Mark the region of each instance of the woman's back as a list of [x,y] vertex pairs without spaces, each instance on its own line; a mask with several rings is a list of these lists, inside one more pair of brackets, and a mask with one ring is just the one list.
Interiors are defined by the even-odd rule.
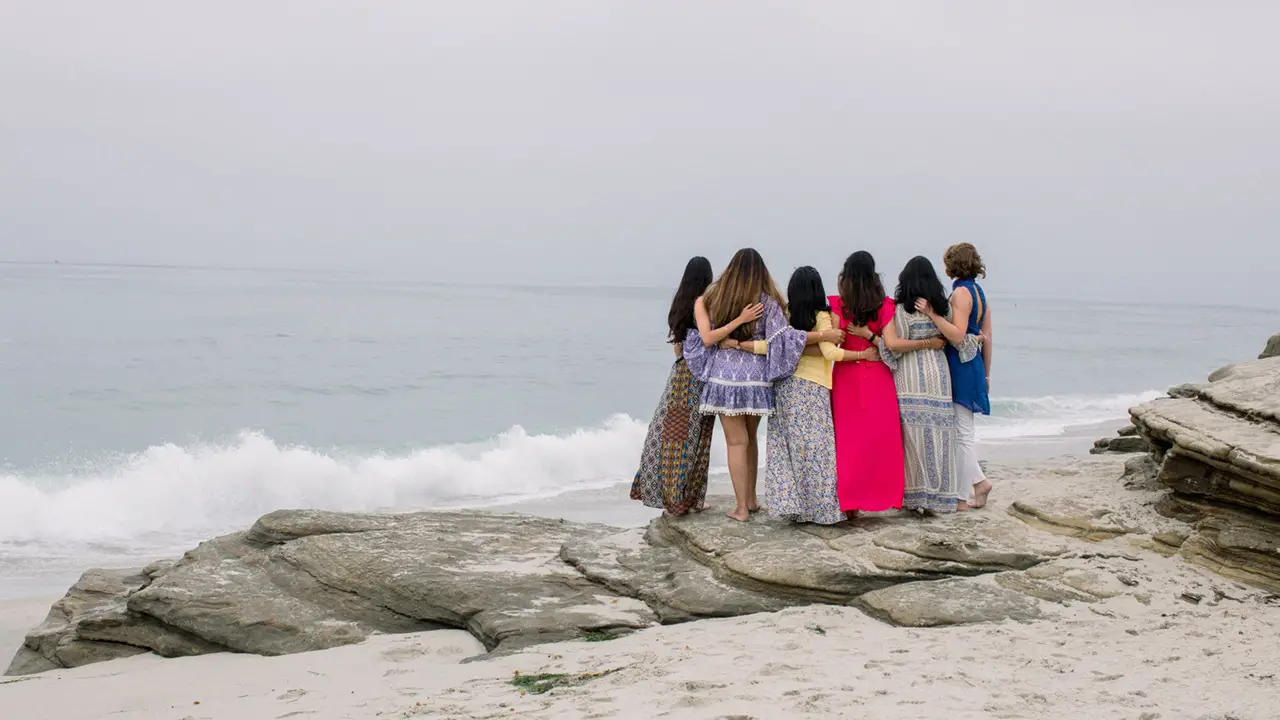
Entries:
[[[885,297],[876,316],[866,325],[869,330],[877,335],[882,333],[884,327],[893,321],[895,305],[892,299]],[[843,303],[837,294],[829,298],[832,309],[838,323],[837,327],[843,330],[854,323],[845,311]],[[854,334],[847,334],[845,341],[841,348],[848,350],[855,351],[865,350],[871,347],[870,342]]]
[[[902,339],[915,340],[925,340],[937,337],[942,337],[942,333],[927,315],[909,309],[898,305],[895,314],[895,320],[899,335]],[[946,318],[951,321],[951,315],[948,311]],[[942,353],[940,349],[932,352]]]
[[708,384],[703,393],[703,413],[721,415],[750,414],[767,415],[772,412],[774,401],[772,384],[775,379],[793,374],[804,346],[804,335],[797,332],[786,333],[789,327],[781,307],[773,297],[766,293],[759,298],[765,309],[755,326],[752,337],[756,343],[769,342],[765,353],[756,353],[735,349],[709,348],[704,366],[694,372]]
[[[975,413],[990,414],[990,403],[987,384],[985,363],[980,351],[972,359],[962,358],[959,349],[949,345],[946,350],[951,376],[954,402]],[[971,335],[980,335],[989,309],[984,291],[974,279],[955,281],[953,293],[964,292],[968,293],[972,301],[966,324],[966,334]]]
[[[945,399],[949,411],[952,394],[952,384],[947,356],[943,349],[924,348],[900,354],[894,370],[895,383],[900,400],[906,395],[920,395]],[[928,315],[898,305],[895,314],[895,328],[899,337],[906,340],[927,340],[944,336]],[[950,321],[950,312],[946,318]]]
[[[833,373],[832,406],[837,458],[837,487],[842,510],[878,512],[901,506],[904,486],[904,460],[897,397],[892,372],[880,361],[868,360],[837,363]],[[866,326],[878,336],[893,320],[895,305],[892,299],[884,298],[878,313]],[[873,347],[868,341],[850,333],[842,346],[846,351],[860,351]],[[837,295],[829,299],[842,330],[852,322],[845,314],[843,304]]]
[[958,291],[963,288],[968,292],[972,301],[967,324],[967,333],[976,335],[982,333],[982,326],[988,307],[985,293],[975,279],[955,281],[953,292]]

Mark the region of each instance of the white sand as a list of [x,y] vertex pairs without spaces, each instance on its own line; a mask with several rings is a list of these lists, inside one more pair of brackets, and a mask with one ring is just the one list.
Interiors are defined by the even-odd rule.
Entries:
[[[1264,720],[1280,716],[1280,608],[1264,603],[1259,595],[1172,559],[1144,557],[1137,574],[1152,597],[1148,606],[1127,595],[1093,605],[1049,606],[1051,615],[1042,621],[944,629],[907,629],[885,626],[854,609],[820,606],[749,617],[656,628],[605,643],[563,643],[478,662],[457,664],[482,649],[469,635],[455,631],[375,638],[362,645],[276,659],[227,654],[166,661],[150,655],[0,683],[0,718],[61,720],[171,718],[243,720],[297,718],[651,718],[800,717],[907,718],[1200,719]],[[617,669],[617,673],[543,695],[523,694],[509,683],[515,673],[597,673]],[[1206,594],[1206,604],[1196,606],[1178,598],[1184,589]],[[1212,587],[1227,589],[1231,597],[1211,607]]]
[[[468,634],[454,631],[375,638],[359,646],[274,659],[228,654],[173,660],[145,656],[31,677],[0,679],[0,720],[203,720],[387,718],[758,718],[827,717],[958,720],[1000,718],[1071,720],[1274,720],[1280,716],[1280,600],[1185,563],[1140,549],[1128,538],[1078,545],[1086,553],[1103,553],[1132,591],[1094,604],[1044,605],[1041,620],[940,629],[910,629],[887,626],[851,608],[816,606],[771,614],[655,628],[603,643],[572,642],[531,648],[516,654],[460,663],[483,650]],[[1112,478],[1004,467],[991,512],[1003,512],[1010,499],[1058,494],[1119,503],[1149,514],[1147,494],[1124,492]],[[0,651],[7,655],[23,631],[42,620],[50,600],[0,602]],[[614,672],[544,694],[525,694],[510,683],[515,674]],[[1184,593],[1204,598],[1198,605],[1183,598]]]
[[[44,621],[49,612],[51,605],[61,598],[55,597],[45,597],[0,601],[0,673],[7,666],[12,656],[21,645],[27,632]],[[6,716],[0,712],[0,720],[7,720]]]

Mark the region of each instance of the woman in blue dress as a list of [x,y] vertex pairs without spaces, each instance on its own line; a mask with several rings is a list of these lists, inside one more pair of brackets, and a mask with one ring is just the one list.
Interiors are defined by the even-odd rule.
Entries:
[[975,414],[990,415],[989,387],[993,347],[992,336],[992,313],[984,292],[977,280],[985,277],[985,265],[973,244],[960,243],[950,247],[944,255],[945,271],[954,282],[950,304],[956,323],[967,322],[966,334],[977,336],[982,345],[981,354],[964,362],[955,345],[950,343],[946,349],[952,380],[952,388],[957,420],[957,473],[962,489],[971,488],[973,493],[967,505],[972,508],[983,508],[992,489],[977,459],[976,444]]

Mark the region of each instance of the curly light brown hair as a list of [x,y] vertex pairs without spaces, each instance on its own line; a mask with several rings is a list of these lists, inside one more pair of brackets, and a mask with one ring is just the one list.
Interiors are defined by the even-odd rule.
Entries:
[[981,257],[973,244],[965,242],[952,245],[945,253],[943,259],[946,275],[956,280],[970,280],[986,277],[986,269]]

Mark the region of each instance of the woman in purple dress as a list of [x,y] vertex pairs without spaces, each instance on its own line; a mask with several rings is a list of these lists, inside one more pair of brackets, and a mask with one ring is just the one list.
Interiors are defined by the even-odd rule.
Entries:
[[[701,400],[701,413],[719,416],[728,448],[728,464],[736,500],[735,509],[727,515],[738,521],[748,521],[750,513],[760,509],[756,491],[759,456],[757,437],[760,418],[772,414],[774,407],[773,381],[792,375],[807,343],[824,339],[822,333],[805,333],[790,327],[784,312],[785,304],[758,251],[748,248],[739,251],[719,278],[695,304],[695,319],[705,354],[694,354],[686,343],[686,357],[693,375],[706,383]],[[839,331],[829,331],[827,339],[834,341]]]

